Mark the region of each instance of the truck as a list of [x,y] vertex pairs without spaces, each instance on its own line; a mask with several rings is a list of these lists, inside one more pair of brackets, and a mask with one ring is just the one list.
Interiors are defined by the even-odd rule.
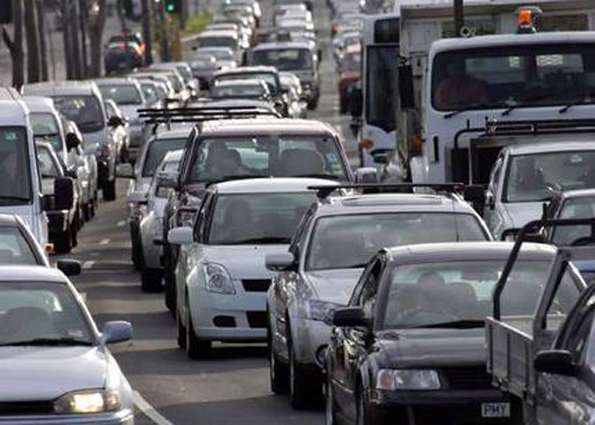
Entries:
[[[593,329],[595,285],[587,286],[574,264],[583,260],[595,258],[595,218],[581,219],[537,220],[529,223],[521,229],[507,262],[493,293],[493,315],[486,319],[487,371],[492,377],[492,384],[520,401],[523,407],[524,422],[528,425],[541,424],[592,424],[595,419],[595,389],[592,378],[594,336]],[[591,227],[591,245],[582,244],[559,247],[544,244],[544,249],[554,250],[544,282],[515,282],[511,277],[523,243],[539,236],[540,231],[554,227],[559,228],[578,225]],[[532,289],[536,306],[533,315],[515,315],[511,307],[515,300],[505,296],[507,288],[516,284],[522,284]]]
[[[399,68],[397,75],[399,96],[396,111],[398,157],[405,172],[405,179],[415,182],[469,181],[469,162],[468,147],[475,134],[467,129],[485,127],[485,121],[574,120],[591,118],[595,112],[595,85],[594,74],[595,32],[589,32],[595,25],[595,4],[588,0],[471,0],[465,1],[465,25],[459,35],[455,32],[452,1],[438,0],[417,5],[404,4],[400,6]],[[487,183],[489,171],[502,146],[481,149],[477,167],[484,172],[475,183]],[[459,140],[461,149],[454,150],[454,140],[461,131],[465,133]]]

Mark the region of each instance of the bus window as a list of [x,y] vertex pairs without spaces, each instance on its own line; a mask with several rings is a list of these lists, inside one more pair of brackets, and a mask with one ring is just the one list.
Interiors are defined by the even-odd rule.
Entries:
[[378,20],[374,25],[374,44],[399,44],[399,20],[396,18],[391,18],[387,19]]
[[368,74],[366,77],[366,123],[379,127],[387,132],[395,130],[396,112],[396,105],[398,94],[397,79],[398,65],[398,50],[396,46],[370,46],[367,50],[367,64]]

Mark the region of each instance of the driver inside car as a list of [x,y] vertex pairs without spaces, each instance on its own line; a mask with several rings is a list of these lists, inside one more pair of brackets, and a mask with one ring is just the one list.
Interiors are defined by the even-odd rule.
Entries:
[[450,109],[456,109],[469,106],[471,109],[475,106],[489,103],[489,94],[485,83],[482,81],[467,74],[465,69],[465,65],[461,63],[452,63],[448,65],[448,77],[442,80],[439,84],[434,96],[434,101],[437,108],[441,110]]

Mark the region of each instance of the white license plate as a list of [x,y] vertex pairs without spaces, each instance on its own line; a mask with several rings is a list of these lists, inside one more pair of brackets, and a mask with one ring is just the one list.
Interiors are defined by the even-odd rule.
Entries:
[[481,410],[482,418],[507,418],[511,416],[511,408],[510,403],[505,402],[503,403],[482,403]]

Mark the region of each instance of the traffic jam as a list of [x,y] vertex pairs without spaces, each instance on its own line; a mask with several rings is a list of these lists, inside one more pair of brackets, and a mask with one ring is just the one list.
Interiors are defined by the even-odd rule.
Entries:
[[595,263],[595,31],[595,2],[589,0],[223,0],[209,2],[209,24],[184,47],[183,61],[143,63],[144,39],[140,33],[113,34],[106,45],[104,78],[26,83],[19,88],[0,87],[0,425],[172,424],[537,425],[595,424]]

